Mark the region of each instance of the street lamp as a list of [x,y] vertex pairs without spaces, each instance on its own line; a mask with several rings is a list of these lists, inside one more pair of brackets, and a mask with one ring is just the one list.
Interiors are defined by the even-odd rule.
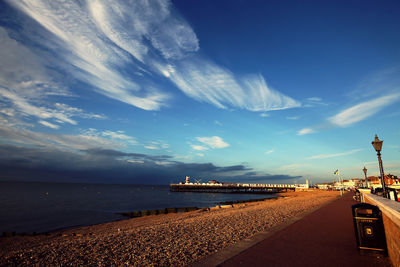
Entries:
[[379,165],[381,178],[382,188],[383,192],[383,196],[386,197],[386,189],[384,179],[384,173],[383,166],[381,158],[381,154],[380,152],[382,148],[382,146],[383,140],[379,140],[379,139],[376,134],[375,137],[374,141],[372,141],[372,144],[377,153]]
[[363,170],[365,177],[364,183],[365,187],[368,187],[367,178],[367,170],[365,166],[364,166]]

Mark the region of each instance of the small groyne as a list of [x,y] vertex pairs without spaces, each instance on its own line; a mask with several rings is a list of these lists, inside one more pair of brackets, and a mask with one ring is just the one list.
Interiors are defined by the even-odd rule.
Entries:
[[172,213],[177,213],[194,211],[200,209],[197,207],[180,207],[176,208],[169,208],[161,209],[145,210],[129,212],[125,212],[119,213],[118,214],[128,217],[133,218],[146,216],[155,215],[165,214]]
[[214,206],[208,207],[201,207],[203,208],[195,207],[184,207],[166,208],[162,209],[144,210],[128,212],[124,212],[118,213],[116,214],[122,215],[126,217],[133,218],[148,216],[153,215],[157,215],[173,213],[178,213],[189,212],[199,210],[205,210],[209,211],[211,207],[212,208],[219,208],[233,207],[237,204],[241,204],[255,202],[270,200],[275,200],[281,196],[277,196],[275,197],[258,198],[254,199],[242,200],[226,201],[215,203],[215,207]]

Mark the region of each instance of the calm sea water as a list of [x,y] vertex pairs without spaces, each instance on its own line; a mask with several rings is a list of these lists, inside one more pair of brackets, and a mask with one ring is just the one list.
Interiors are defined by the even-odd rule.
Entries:
[[205,193],[177,192],[169,192],[169,185],[125,185],[91,184],[55,183],[25,182],[0,182],[0,233],[5,232],[30,233],[34,232],[38,233],[60,229],[102,223],[126,218],[118,214],[120,212],[179,207],[208,207],[217,205],[219,202],[274,197],[270,195]]

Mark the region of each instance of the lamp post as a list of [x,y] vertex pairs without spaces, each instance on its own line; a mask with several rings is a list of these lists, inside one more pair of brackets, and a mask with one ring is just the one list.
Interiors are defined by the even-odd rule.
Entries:
[[364,186],[367,187],[368,187],[367,178],[367,170],[365,166],[364,166],[363,170],[365,178],[364,182]]
[[377,153],[379,165],[381,178],[382,188],[383,192],[383,196],[386,197],[386,189],[384,179],[384,173],[383,166],[381,158],[381,152],[383,140],[379,140],[379,139],[376,134],[375,137],[374,141],[372,141],[372,144]]

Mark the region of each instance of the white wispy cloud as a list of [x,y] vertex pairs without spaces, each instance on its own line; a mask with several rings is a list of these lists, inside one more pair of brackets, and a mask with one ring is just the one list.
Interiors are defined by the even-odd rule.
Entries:
[[108,138],[119,140],[126,141],[130,141],[136,143],[135,138],[128,135],[126,135],[124,131],[117,131],[115,132],[113,131],[108,130],[106,131],[101,132],[101,135],[105,137],[110,137]]
[[34,116],[41,119],[47,119],[51,118],[60,120],[60,121],[69,123],[75,125],[78,123],[69,117],[65,114],[54,109],[43,107],[38,107],[29,103],[22,97],[10,91],[0,87],[0,95],[5,98],[12,102],[16,109],[20,112],[26,116]]
[[229,144],[225,142],[224,142],[222,138],[218,136],[213,136],[211,137],[196,137],[197,140],[207,146],[214,149],[219,148],[224,148],[229,146]]
[[[230,71],[199,54],[199,41],[194,31],[168,0],[152,1],[121,1],[93,0],[83,4],[77,1],[54,2],[49,0],[22,0],[8,2],[32,18],[44,28],[47,42],[41,44],[50,48],[62,53],[59,63],[45,62],[48,66],[63,68],[75,78],[87,83],[96,91],[110,98],[147,110],[157,110],[166,105],[171,95],[153,81],[154,75],[160,75],[169,79],[188,96],[202,102],[210,103],[220,108],[237,108],[258,111],[278,110],[302,106],[299,102],[269,87],[261,75],[251,75],[244,77],[239,77]],[[121,71],[127,67],[132,71],[128,74]]]
[[61,124],[66,123],[76,125],[79,123],[72,117],[76,117],[92,119],[106,119],[106,116],[87,112],[79,108],[73,107],[62,103],[58,103],[48,106],[37,106],[40,105],[45,105],[47,104],[39,99],[34,99],[29,102],[27,98],[22,97],[18,94],[12,91],[0,87],[0,96],[8,100],[8,103],[0,103],[0,105],[7,105],[7,108],[3,108],[1,112],[9,116],[35,117],[39,119],[38,123],[54,129],[60,128],[60,126],[43,120],[53,119],[56,122]]
[[191,155],[176,155],[175,153],[174,158],[174,159],[179,160],[192,160],[193,158],[193,156]]
[[172,14],[171,10],[173,5],[168,1],[153,1],[149,2],[143,1],[128,2],[124,1],[89,1],[88,6],[91,14],[94,20],[103,33],[118,46],[142,62],[145,62],[148,53],[150,49],[146,44],[145,39],[149,40],[154,48],[158,50],[166,59],[180,59],[186,55],[186,53],[197,51],[199,48],[197,37],[191,27],[183,19],[179,17],[178,13]]
[[363,150],[364,149],[353,149],[353,150],[345,152],[340,153],[328,154],[321,154],[313,156],[306,158],[309,160],[318,159],[322,159],[338,157],[345,156],[349,155],[354,154]]
[[[75,1],[59,2],[55,5],[53,1],[10,1],[10,3],[31,17],[51,33],[53,42],[58,45],[60,51],[64,51],[64,58],[66,66],[60,65],[68,69],[77,78],[93,86],[96,91],[116,100],[147,110],[158,110],[169,96],[165,93],[161,92],[150,84],[146,84],[146,89],[131,79],[131,75],[124,75],[118,70],[129,63],[140,72],[139,67],[132,63],[127,54],[140,58],[141,39],[144,35],[149,34],[157,28],[157,20],[155,19],[160,13],[162,9],[158,9],[160,5],[156,4],[148,4],[140,2],[132,2],[128,9],[124,6],[126,2],[89,1],[87,6]],[[149,20],[145,20],[145,14],[152,14]],[[128,32],[123,32],[129,26],[132,30]],[[146,22],[151,23],[156,25],[146,25]],[[137,16],[140,11],[143,16]],[[158,24],[163,22],[161,17]],[[139,10],[147,10],[143,13]],[[135,29],[135,25],[140,29]],[[106,20],[101,21],[102,17]]]
[[137,164],[144,164],[144,161],[142,160],[132,160],[128,159],[130,160],[126,160],[127,162]]
[[174,162],[166,161],[154,161],[155,164],[163,166],[167,166],[169,165],[176,164]]
[[247,99],[246,96],[243,101],[243,106],[247,109],[253,111],[260,111],[279,110],[291,108],[300,107],[301,103],[288,96],[287,96],[268,86],[263,76],[261,75],[249,75],[241,80],[242,88],[248,95]]
[[377,113],[384,108],[400,100],[400,93],[392,93],[388,95],[381,96],[372,100],[362,102],[344,110],[335,115],[331,117],[327,118],[327,123],[320,124],[315,126],[304,128],[297,132],[298,135],[303,135],[313,133],[317,131],[317,129],[321,129],[333,127],[347,127],[352,125],[360,121],[367,119]]
[[314,102],[321,102],[322,100],[322,98],[318,97],[311,97],[306,99],[309,101]]
[[37,122],[47,127],[54,129],[59,129],[60,126],[50,123],[46,121],[41,120]]
[[151,145],[145,145],[144,148],[151,150],[158,150],[159,148],[157,146]]
[[321,97],[308,97],[310,98],[306,98],[304,102],[304,107],[311,107],[322,106],[326,106],[330,104],[325,103]]
[[382,95],[388,95],[400,90],[400,65],[396,65],[398,66],[394,66],[376,71],[372,73],[368,73],[365,78],[360,81],[357,87],[353,90],[349,92],[347,96],[349,96],[354,99],[362,99],[374,97],[378,97]]
[[[141,41],[142,37],[140,33],[136,34],[128,29],[126,29],[125,25],[121,25],[118,19],[120,15],[125,16],[128,20],[131,16],[125,13],[129,12],[129,9],[125,8],[120,8],[120,5],[111,6],[107,9],[100,1],[90,1],[88,4],[88,9],[94,20],[103,33],[111,40],[117,45],[124,50],[128,52],[137,59],[142,62],[148,51],[147,46],[143,45]],[[132,20],[131,23],[126,23],[130,27],[141,26],[136,24]],[[142,15],[138,12],[137,16]],[[144,19],[144,23],[148,22]],[[163,11],[166,9],[160,9]]]
[[97,114],[89,112],[87,112],[80,108],[74,107],[72,107],[66,104],[62,103],[55,103],[55,105],[54,105],[57,110],[58,111],[63,113],[70,117],[77,117],[89,119],[107,119],[107,116],[106,116],[102,114]]
[[[365,79],[361,81],[360,85],[348,95],[356,99],[365,99],[364,101],[343,110],[331,117],[327,118],[327,122],[317,125],[301,129],[298,133],[298,136],[315,132],[320,129],[324,129],[334,127],[347,127],[371,117],[383,109],[399,101],[400,101],[400,95],[399,91],[400,85],[400,70],[399,66],[379,71]],[[315,102],[316,103],[322,103],[320,97],[314,97],[306,99],[307,103]],[[367,97],[370,100],[365,100]]]
[[10,124],[6,124],[8,123],[3,121],[0,124],[0,137],[5,141],[22,145],[38,146],[51,148],[59,150],[83,150],[93,148],[107,148],[112,149],[125,147],[123,143],[116,141],[100,137],[98,133],[95,129],[88,129],[88,130],[76,135],[57,134],[43,133],[37,132],[27,129],[22,128],[18,125]]
[[7,31],[2,27],[0,27],[0,56],[1,60],[0,69],[0,86],[19,95],[21,97],[25,97],[32,99],[42,98],[45,96],[54,95],[65,96],[70,94],[66,87],[55,81],[48,74],[43,57],[37,55],[26,46],[11,38]]
[[361,103],[351,107],[342,111],[336,115],[328,119],[331,123],[338,126],[343,127],[349,126],[355,123],[363,120],[377,113],[383,108],[400,100],[400,93],[396,93],[388,95],[379,97],[379,98]]
[[209,148],[201,145],[195,145],[191,144],[190,147],[191,145],[192,149],[200,151],[204,151],[209,150]]
[[311,128],[304,128],[300,130],[299,130],[297,134],[298,135],[304,135],[312,133],[316,132],[315,131],[315,130]]
[[143,146],[147,149],[153,150],[157,150],[166,149],[170,147],[171,146],[163,141],[153,141],[148,144]]
[[105,119],[104,115],[95,114],[58,102],[54,104],[50,101],[51,97],[58,96],[70,96],[71,94],[68,89],[64,86],[50,78],[42,58],[36,55],[28,48],[10,37],[5,29],[0,26],[0,42],[2,49],[0,49],[0,57],[2,61],[0,68],[0,96],[5,100],[0,105],[3,114],[15,117],[36,117],[39,119],[38,123],[57,130],[60,126],[45,120],[52,119],[58,123],[68,123],[76,126],[77,122],[73,117]]
[[291,169],[299,169],[301,168],[310,166],[310,164],[296,163],[292,164],[284,165],[278,168],[282,170]]
[[24,128],[29,128],[31,129],[35,127],[35,124],[34,124],[30,122],[26,122],[13,115],[11,116],[7,114],[5,115],[7,116],[3,116],[4,112],[3,114],[0,114],[0,126],[17,128],[21,128],[26,129]]
[[249,75],[241,78],[237,77],[229,70],[217,65],[211,61],[204,58],[196,57],[192,57],[188,59],[180,61],[173,66],[156,65],[160,72],[170,79],[180,89],[187,95],[199,101],[212,104],[219,108],[226,108],[231,107],[245,109],[252,111],[263,111],[278,110],[302,106],[299,102],[269,87],[264,79],[261,75]]
[[268,154],[266,155],[273,153],[275,151],[272,149],[265,152],[265,154]]
[[0,108],[0,113],[2,113],[10,117],[14,117],[15,115],[15,111],[13,109],[9,108],[2,108],[1,110]]

